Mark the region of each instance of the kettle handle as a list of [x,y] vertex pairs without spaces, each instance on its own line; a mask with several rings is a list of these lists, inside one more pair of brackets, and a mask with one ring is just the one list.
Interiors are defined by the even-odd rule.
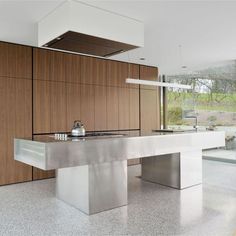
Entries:
[[81,126],[83,126],[82,122],[80,121],[82,120],[75,120],[74,123],[74,127]]

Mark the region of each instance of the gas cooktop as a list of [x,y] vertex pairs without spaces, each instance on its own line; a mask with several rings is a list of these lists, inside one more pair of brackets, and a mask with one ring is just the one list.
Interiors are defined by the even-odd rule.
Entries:
[[90,137],[105,136],[124,136],[124,134],[113,133],[109,132],[93,132],[89,133],[89,132],[84,135],[86,136],[74,136],[70,134],[69,133],[68,137],[73,138],[77,138]]

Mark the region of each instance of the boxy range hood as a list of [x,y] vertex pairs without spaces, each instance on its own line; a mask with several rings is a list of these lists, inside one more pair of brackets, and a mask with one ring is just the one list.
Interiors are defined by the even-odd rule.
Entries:
[[62,4],[38,23],[38,46],[51,48],[91,55],[106,57],[140,47],[143,47],[144,43],[144,26],[142,22],[123,16],[73,0],[71,0]]

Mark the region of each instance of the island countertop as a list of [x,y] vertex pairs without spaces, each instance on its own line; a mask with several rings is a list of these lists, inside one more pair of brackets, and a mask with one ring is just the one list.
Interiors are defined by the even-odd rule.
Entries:
[[[44,170],[48,170],[75,166],[95,164],[99,163],[132,159],[144,157],[184,152],[199,149],[205,149],[224,146],[225,144],[225,132],[221,131],[201,131],[199,132],[191,132],[164,134],[166,135],[155,133],[144,135],[135,134],[127,135],[114,135],[78,138],[79,139],[56,140],[53,135],[38,136],[35,140],[19,139],[15,139],[15,152],[14,159]],[[116,134],[122,134],[122,131]]]

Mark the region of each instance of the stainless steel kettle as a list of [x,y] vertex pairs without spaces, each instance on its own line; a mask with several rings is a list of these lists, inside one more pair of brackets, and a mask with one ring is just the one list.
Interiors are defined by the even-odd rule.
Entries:
[[74,123],[71,133],[71,135],[76,137],[81,136],[85,136],[85,129],[83,123],[79,120],[75,120]]

